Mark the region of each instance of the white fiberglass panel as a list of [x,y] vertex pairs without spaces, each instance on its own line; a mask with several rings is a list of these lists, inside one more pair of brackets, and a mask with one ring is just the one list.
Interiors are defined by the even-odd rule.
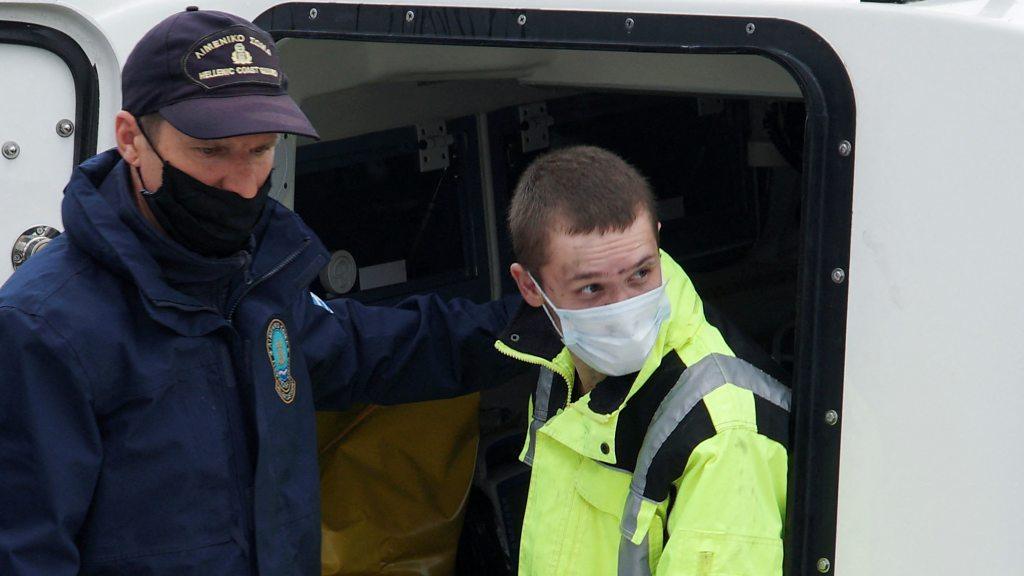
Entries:
[[17,157],[0,156],[0,275],[0,283],[13,272],[10,251],[19,235],[29,228],[42,225],[61,229],[60,202],[73,166],[75,137],[62,137],[56,130],[58,122],[65,119],[75,122],[76,92],[71,72],[60,57],[46,49],[0,42],[0,58],[8,78],[0,92],[0,110],[2,114],[0,125],[0,143],[17,147]]

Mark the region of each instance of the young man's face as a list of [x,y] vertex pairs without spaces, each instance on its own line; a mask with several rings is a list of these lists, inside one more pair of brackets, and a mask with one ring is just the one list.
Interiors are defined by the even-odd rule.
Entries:
[[[647,212],[640,212],[630,227],[620,232],[592,233],[574,236],[563,232],[553,232],[548,239],[547,262],[537,270],[531,271],[555,306],[564,309],[583,309],[615,303],[647,292],[660,286],[662,277],[657,239]],[[513,264],[511,271],[525,300],[533,306],[540,306],[544,300],[522,265]]]

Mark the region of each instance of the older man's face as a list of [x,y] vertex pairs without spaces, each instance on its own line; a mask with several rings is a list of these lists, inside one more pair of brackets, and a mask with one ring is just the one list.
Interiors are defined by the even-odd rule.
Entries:
[[[205,184],[233,192],[244,198],[253,198],[269,176],[274,160],[274,150],[278,140],[278,134],[257,134],[210,140],[192,138],[177,130],[169,122],[161,122],[155,134],[146,132],[154,140],[152,144],[163,158],[173,166],[197,179]],[[157,190],[162,183],[162,163],[150,147],[150,143],[140,135],[134,139],[140,154],[141,170],[145,185],[152,190]]]

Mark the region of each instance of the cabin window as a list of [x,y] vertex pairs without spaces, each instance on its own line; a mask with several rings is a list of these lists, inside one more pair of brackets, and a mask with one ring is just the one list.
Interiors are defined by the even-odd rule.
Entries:
[[[388,303],[406,294],[436,291],[484,300],[515,290],[507,271],[512,259],[504,218],[511,191],[521,171],[540,153],[571,144],[595,144],[619,153],[648,177],[657,196],[662,246],[691,276],[703,300],[753,342],[774,365],[773,375],[794,389],[786,573],[808,573],[834,550],[839,428],[822,417],[841,400],[852,166],[853,104],[845,71],[823,43],[803,42],[814,33],[795,24],[772,22],[763,26],[788,26],[790,46],[762,45],[749,33],[733,38],[726,27],[745,23],[683,16],[676,26],[664,26],[663,45],[648,37],[631,47],[627,36],[603,39],[598,31],[568,48],[555,25],[519,44],[512,34],[462,37],[450,27],[395,27],[391,6],[363,10],[357,24],[351,5],[324,6],[337,16],[310,25],[286,5],[267,12],[259,22],[276,34],[292,92],[323,138],[295,143],[292,205],[332,251],[348,253],[350,287],[323,275],[313,289],[326,297],[343,296]],[[533,379],[525,376],[483,394],[479,470],[468,497],[458,573],[513,574],[529,473],[517,460]],[[476,10],[438,11],[437,18],[475,18]],[[552,13],[570,36],[574,13]]]

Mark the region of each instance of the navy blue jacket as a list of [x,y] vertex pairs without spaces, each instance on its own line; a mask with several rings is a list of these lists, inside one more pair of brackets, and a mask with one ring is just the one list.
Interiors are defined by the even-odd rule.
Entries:
[[202,259],[152,230],[133,206],[128,169],[114,150],[87,160],[75,172],[62,201],[65,233],[20,268],[0,291],[0,332],[6,372],[0,383],[0,572],[3,576],[84,574],[179,575],[319,575],[320,514],[314,409],[340,409],[353,402],[394,403],[457,396],[499,380],[498,372],[514,369],[490,347],[506,321],[511,303],[473,304],[462,300],[446,304],[435,297],[415,297],[393,308],[373,308],[343,298],[325,304],[308,293],[308,285],[327,260],[325,249],[296,215],[272,201],[247,252],[225,259]]

